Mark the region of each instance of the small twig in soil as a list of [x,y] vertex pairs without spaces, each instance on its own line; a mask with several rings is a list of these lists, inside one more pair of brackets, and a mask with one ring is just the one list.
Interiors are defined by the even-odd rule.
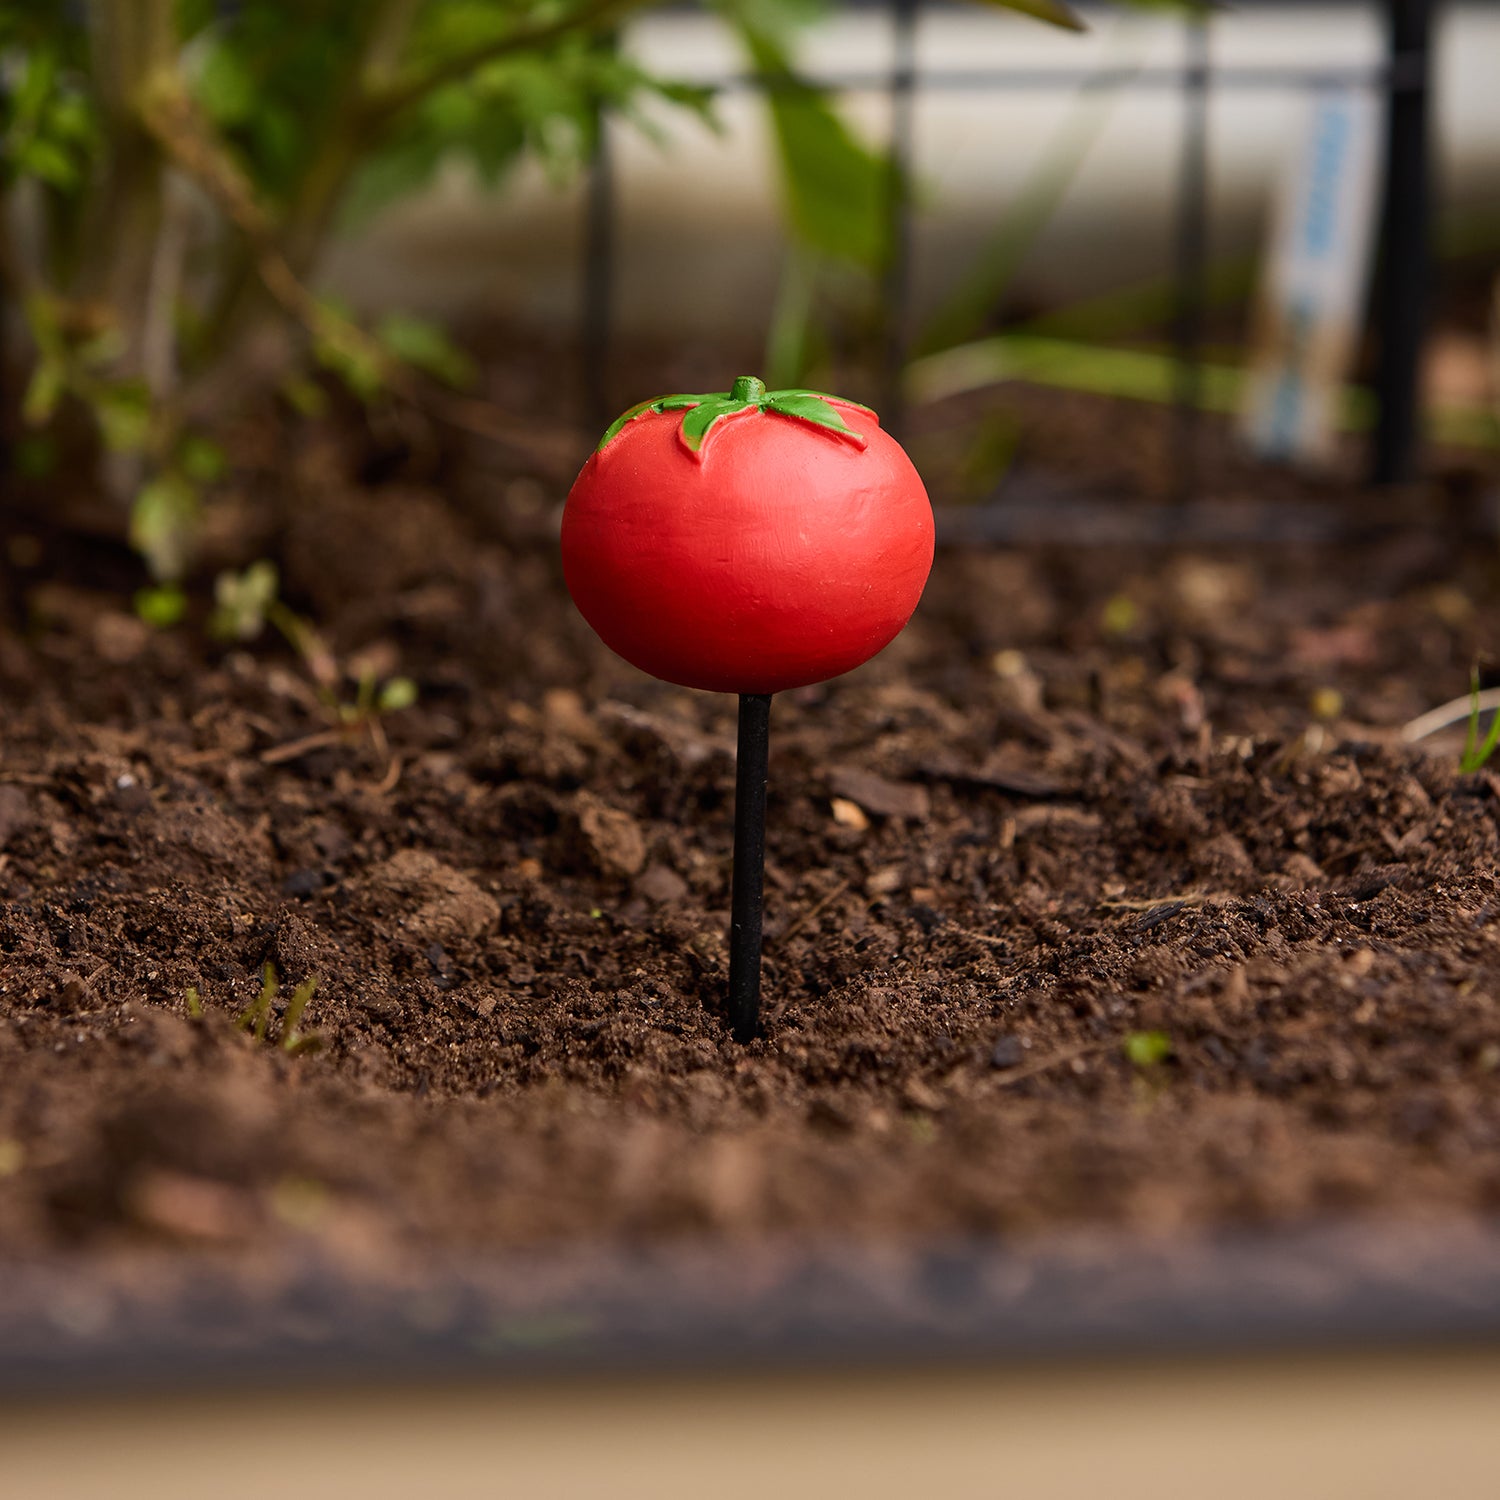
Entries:
[[172,756],[172,764],[179,769],[192,769],[224,760],[230,753],[221,747],[213,747]]
[[796,917],[776,939],[777,943],[785,943],[805,927],[816,919],[839,897],[849,890],[850,882],[846,877],[812,906]]
[[1159,908],[1171,906],[1178,909],[1200,906],[1208,899],[1205,892],[1191,892],[1167,897],[1136,899],[1119,898],[1103,900],[1098,903],[1101,908],[1115,910],[1149,912]]
[[274,765],[293,760],[319,749],[331,747],[346,742],[349,737],[347,731],[341,728],[320,731],[263,751],[259,758],[263,764]]
[[1119,1038],[1114,1038],[1107,1041],[1091,1043],[1061,1050],[1026,1067],[1007,1072],[995,1081],[995,1087],[1006,1088],[1080,1059],[1109,1052],[1119,1046]]
[[378,794],[390,794],[399,783],[403,769],[403,763],[399,756],[391,755],[386,771],[379,782],[375,784],[374,789]]
[[957,936],[964,937],[988,946],[1008,949],[1011,945],[1011,940],[984,933],[976,930],[954,925],[950,925],[944,930]]
[[1365,855],[1376,855],[1382,852],[1383,847],[1381,842],[1373,840],[1347,846],[1342,849],[1331,852],[1318,862],[1326,871],[1333,866],[1356,860]]
[[1419,716],[1402,727],[1401,736],[1405,742],[1414,743],[1452,726],[1469,720],[1472,715],[1493,713],[1500,709],[1500,688],[1491,688],[1460,698],[1454,699]]
[[377,758],[387,763],[387,770],[385,774],[389,774],[390,763],[394,758],[391,753],[387,737],[378,719],[372,717],[366,721],[364,727],[368,733]]

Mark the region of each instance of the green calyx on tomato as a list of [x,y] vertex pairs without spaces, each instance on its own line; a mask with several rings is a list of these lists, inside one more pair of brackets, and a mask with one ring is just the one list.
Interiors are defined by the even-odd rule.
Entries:
[[830,401],[875,415],[869,408],[816,391],[797,389],[768,392],[763,382],[752,376],[737,377],[728,393],[670,395],[635,405],[615,420],[605,432],[596,451],[602,451],[630,422],[649,413],[685,412],[680,429],[681,441],[688,451],[701,459],[710,434],[726,419],[750,411],[770,413],[822,427],[864,449],[866,438],[849,427]]

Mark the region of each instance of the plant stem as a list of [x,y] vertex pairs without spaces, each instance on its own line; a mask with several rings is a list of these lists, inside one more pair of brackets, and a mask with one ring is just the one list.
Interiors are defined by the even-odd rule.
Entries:
[[176,324],[178,303],[188,247],[191,204],[186,195],[186,184],[174,174],[165,178],[162,188],[164,203],[152,258],[142,325],[140,358],[141,370],[154,401],[165,402],[174,394],[178,375]]
[[116,312],[125,336],[124,374],[139,374],[143,355],[143,328],[162,212],[162,156],[138,114],[142,94],[157,73],[175,66],[176,37],[173,0],[93,0],[90,31],[101,103],[107,119],[112,165],[103,178],[105,186],[88,215],[79,285],[83,296],[97,296]]
[[732,880],[728,1017],[733,1037],[741,1043],[754,1039],[760,1032],[761,964],[770,695],[741,694],[739,704],[734,843]]

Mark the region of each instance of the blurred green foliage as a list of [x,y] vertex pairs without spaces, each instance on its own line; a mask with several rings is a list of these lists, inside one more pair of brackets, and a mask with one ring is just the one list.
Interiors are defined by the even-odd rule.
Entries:
[[[141,594],[143,612],[159,625],[179,614],[177,585],[191,566],[204,496],[224,472],[224,454],[206,437],[243,385],[253,338],[273,322],[286,334],[271,380],[298,409],[312,415],[322,404],[308,369],[331,371],[365,402],[420,397],[424,381],[466,386],[475,371],[440,328],[401,312],[370,328],[308,285],[334,230],[426,185],[441,165],[458,160],[491,187],[525,154],[564,176],[590,157],[603,111],[645,124],[644,105],[660,101],[711,118],[709,91],[647,74],[617,43],[622,25],[653,0],[242,0],[231,6],[208,0],[0,0],[0,190],[10,201],[0,220],[0,273],[30,332],[33,359],[20,416],[40,434],[74,408],[93,418],[108,484],[130,504],[129,534],[157,586]],[[889,257],[885,209],[892,182],[887,158],[858,139],[827,99],[796,73],[794,35],[821,10],[807,0],[706,0],[740,35],[750,66],[770,83],[766,104],[782,167],[787,222],[809,294],[796,305],[811,316],[813,272],[825,262],[871,278]],[[1076,24],[1068,8],[1051,0],[990,0],[1064,25]],[[786,340],[787,360],[805,359],[805,338]]]

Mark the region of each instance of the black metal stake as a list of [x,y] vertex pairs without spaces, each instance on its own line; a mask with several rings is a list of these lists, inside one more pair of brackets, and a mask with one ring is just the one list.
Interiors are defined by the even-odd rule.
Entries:
[[1175,247],[1175,300],[1173,331],[1177,370],[1174,398],[1175,446],[1173,470],[1173,499],[1180,505],[1193,499],[1199,486],[1202,386],[1202,343],[1205,306],[1208,226],[1208,125],[1209,69],[1208,24],[1203,15],[1193,14],[1186,22],[1185,38],[1186,56],[1183,77],[1184,112]]
[[911,186],[913,170],[917,0],[892,0],[893,62],[887,86],[890,106],[890,131],[885,211],[886,223],[886,257],[882,282],[884,329],[882,416],[886,430],[898,436],[904,423],[904,377],[909,329],[912,249],[912,209]]
[[1376,381],[1378,416],[1372,452],[1372,477],[1377,484],[1401,483],[1413,477],[1418,447],[1420,372],[1430,273],[1430,201],[1429,134],[1432,0],[1387,0],[1387,40],[1390,81],[1379,270],[1374,309],[1379,348]]
[[735,1040],[744,1043],[759,1035],[769,720],[771,695],[743,694],[739,700],[738,739],[734,828],[728,1019]]

